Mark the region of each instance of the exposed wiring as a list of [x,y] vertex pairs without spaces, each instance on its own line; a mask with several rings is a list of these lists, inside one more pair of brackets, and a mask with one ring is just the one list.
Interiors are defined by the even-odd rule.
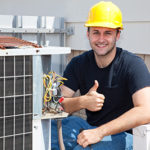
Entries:
[[45,90],[43,103],[44,109],[43,107],[43,112],[48,111],[55,110],[57,112],[61,111],[62,107],[61,109],[60,104],[59,98],[60,99],[62,98],[61,93],[61,91],[60,86],[64,84],[63,80],[67,80],[66,78],[62,77],[54,72],[55,71],[52,71],[47,74],[44,74],[43,79],[44,90]]

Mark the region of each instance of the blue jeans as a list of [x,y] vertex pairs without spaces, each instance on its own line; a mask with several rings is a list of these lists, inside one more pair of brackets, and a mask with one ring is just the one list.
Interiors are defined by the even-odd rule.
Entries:
[[[133,140],[133,138],[131,134],[124,132],[114,135],[104,137],[103,140],[95,144],[91,145],[91,147],[84,148],[77,144],[76,140],[79,133],[79,131],[81,128],[86,129],[90,129],[95,128],[87,123],[87,122],[79,117],[73,116],[71,116],[62,120],[62,126],[63,138],[66,150],[92,150],[90,149],[97,150],[132,150]],[[58,136],[57,133],[57,122],[56,120],[52,120],[51,129],[51,150],[59,150]]]

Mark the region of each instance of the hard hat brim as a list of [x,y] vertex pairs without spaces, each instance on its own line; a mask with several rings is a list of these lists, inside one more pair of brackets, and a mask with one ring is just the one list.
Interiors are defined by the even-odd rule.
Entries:
[[100,22],[102,23],[99,22],[97,23],[85,23],[85,25],[83,26],[88,27],[103,27],[110,28],[117,29],[120,28],[118,29],[123,30],[123,25],[122,24],[116,25],[112,23]]

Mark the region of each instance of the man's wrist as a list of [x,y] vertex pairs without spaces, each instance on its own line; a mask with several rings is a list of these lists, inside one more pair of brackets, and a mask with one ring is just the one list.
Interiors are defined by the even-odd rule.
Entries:
[[104,138],[102,137],[107,136],[107,128],[106,130],[105,126],[101,125],[103,126],[98,127],[97,129],[98,135],[99,133],[100,138]]
[[82,96],[80,96],[79,99],[80,108],[82,109],[86,109],[86,97],[88,96],[84,95]]

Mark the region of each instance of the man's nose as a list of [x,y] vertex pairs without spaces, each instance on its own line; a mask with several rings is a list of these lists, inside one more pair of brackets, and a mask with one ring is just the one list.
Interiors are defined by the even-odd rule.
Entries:
[[100,35],[99,36],[99,42],[103,42],[105,40],[105,36],[102,34]]

